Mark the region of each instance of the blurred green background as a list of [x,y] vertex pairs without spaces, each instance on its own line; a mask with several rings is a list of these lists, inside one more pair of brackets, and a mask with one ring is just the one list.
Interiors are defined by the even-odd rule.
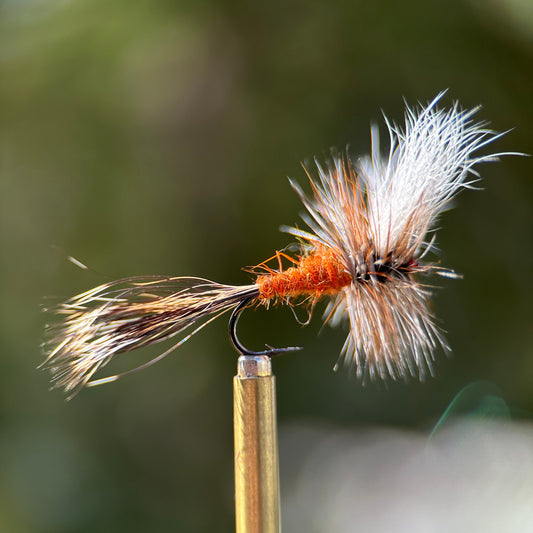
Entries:
[[[528,0],[464,0],[417,2],[311,1],[249,3],[236,1],[8,0],[0,1],[0,351],[0,532],[231,531],[233,527],[232,382],[237,357],[228,341],[223,318],[159,365],[111,385],[85,391],[67,404],[59,391],[48,392],[48,375],[35,369],[41,359],[40,344],[45,318],[39,307],[68,297],[111,278],[145,274],[198,275],[226,283],[247,283],[250,277],[241,267],[257,264],[292,241],[278,226],[297,222],[301,206],[285,177],[306,181],[299,162],[349,144],[353,156],[370,151],[369,123],[383,124],[381,111],[401,122],[405,103],[426,102],[447,87],[446,106],[456,98],[466,107],[484,105],[477,116],[499,131],[511,130],[493,149],[533,153],[533,8]],[[483,191],[461,193],[455,208],[444,216],[438,237],[443,264],[465,274],[464,281],[438,280],[434,307],[448,333],[454,356],[438,358],[437,379],[422,383],[361,386],[343,372],[331,372],[346,331],[323,328],[318,310],[310,327],[300,328],[287,308],[245,314],[239,331],[248,345],[259,348],[264,344],[305,346],[305,351],[275,360],[280,429],[297,422],[356,428],[381,425],[429,431],[461,388],[481,378],[497,385],[508,404],[528,419],[533,412],[533,356],[531,348],[531,158],[505,157],[502,162],[481,167]],[[117,363],[132,367],[157,352],[146,350]],[[301,450],[281,448],[282,464],[289,465]],[[94,271],[79,270],[65,259],[69,254],[88,264]]]

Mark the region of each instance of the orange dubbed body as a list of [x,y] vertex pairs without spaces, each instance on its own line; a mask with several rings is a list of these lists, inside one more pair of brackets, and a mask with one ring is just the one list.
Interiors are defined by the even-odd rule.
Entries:
[[343,288],[351,283],[352,279],[339,259],[332,251],[322,248],[317,248],[312,254],[302,257],[297,261],[282,254],[297,265],[284,270],[281,269],[281,255],[278,251],[277,257],[280,263],[280,271],[275,271],[265,267],[270,273],[257,277],[256,284],[259,289],[259,299],[268,300],[278,297],[283,298],[292,296],[307,295],[318,297],[325,294],[337,293]]

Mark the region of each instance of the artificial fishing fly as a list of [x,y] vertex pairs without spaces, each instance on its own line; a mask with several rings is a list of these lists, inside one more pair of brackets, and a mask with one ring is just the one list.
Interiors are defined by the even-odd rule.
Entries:
[[[477,155],[477,151],[501,136],[472,120],[477,109],[462,111],[457,103],[447,110],[436,107],[442,93],[425,107],[406,108],[405,123],[402,128],[385,119],[390,141],[388,156],[381,155],[377,128],[372,128],[372,155],[355,162],[346,155],[334,153],[325,165],[316,162],[316,177],[307,169],[312,195],[307,195],[296,182],[290,182],[307,211],[302,216],[308,230],[288,226],[281,229],[298,239],[301,251],[295,258],[276,251],[277,269],[268,265],[268,260],[255,267],[256,281],[250,285],[230,286],[195,277],[135,277],[104,284],[61,303],[55,311],[61,320],[48,328],[47,357],[42,366],[51,369],[53,385],[73,395],[84,386],[113,381],[124,375],[150,365],[166,356],[221,314],[233,309],[232,322],[235,327],[238,314],[248,304],[290,303],[297,297],[306,297],[312,307],[322,296],[330,299],[323,318],[333,326],[347,318],[350,328],[338,361],[352,368],[359,377],[399,379],[413,376],[421,378],[430,373],[436,350],[449,348],[429,308],[430,292],[419,278],[433,273],[457,278],[453,272],[422,259],[433,247],[436,220],[462,188],[470,188],[478,176],[474,167],[505,154]],[[178,341],[153,360],[129,372],[93,381],[93,375],[116,355],[173,338]],[[284,269],[281,259],[289,260],[293,265]],[[233,333],[232,340],[237,349],[243,350]]]

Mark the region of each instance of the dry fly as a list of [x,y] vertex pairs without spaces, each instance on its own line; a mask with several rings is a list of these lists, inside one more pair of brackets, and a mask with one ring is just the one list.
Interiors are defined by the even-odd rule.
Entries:
[[[308,229],[282,227],[284,231],[297,238],[300,251],[294,257],[278,251],[273,257],[254,268],[255,282],[245,286],[230,286],[195,277],[134,277],[106,283],[68,300],[54,309],[61,320],[48,328],[47,357],[42,366],[51,369],[53,384],[73,396],[81,387],[113,381],[125,374],[144,368],[163,358],[220,315],[228,311],[239,310],[253,304],[283,303],[293,305],[296,297],[305,298],[311,309],[319,298],[326,297],[329,301],[323,318],[333,326],[348,318],[349,331],[338,362],[347,365],[361,378],[422,378],[432,371],[435,352],[449,347],[429,308],[430,289],[419,280],[428,273],[457,278],[454,272],[424,259],[428,252],[434,252],[435,223],[461,188],[471,188],[478,175],[475,168],[478,164],[495,160],[502,154],[478,155],[478,150],[501,136],[472,119],[478,109],[462,110],[456,102],[449,110],[436,107],[442,92],[429,105],[406,109],[404,126],[399,126],[385,119],[389,137],[389,150],[384,157],[380,150],[378,129],[372,127],[372,155],[355,161],[346,155],[333,152],[329,161],[306,170],[310,183],[311,195],[291,181],[306,210],[302,217]],[[94,374],[118,354],[174,338],[173,345],[153,360],[128,372],[92,381]],[[290,268],[283,268],[282,259],[291,263]],[[235,345],[244,352],[241,344],[232,336]]]

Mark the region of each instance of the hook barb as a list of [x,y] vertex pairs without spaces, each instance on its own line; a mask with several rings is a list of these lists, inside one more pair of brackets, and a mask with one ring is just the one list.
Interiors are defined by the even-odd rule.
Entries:
[[251,297],[243,300],[236,306],[232,313],[228,323],[229,335],[232,344],[239,353],[244,356],[266,356],[271,357],[275,355],[288,352],[301,350],[303,347],[292,347],[276,348],[266,345],[270,349],[263,351],[252,351],[248,349],[242,344],[237,335],[237,327],[238,321],[242,312],[255,297]]

